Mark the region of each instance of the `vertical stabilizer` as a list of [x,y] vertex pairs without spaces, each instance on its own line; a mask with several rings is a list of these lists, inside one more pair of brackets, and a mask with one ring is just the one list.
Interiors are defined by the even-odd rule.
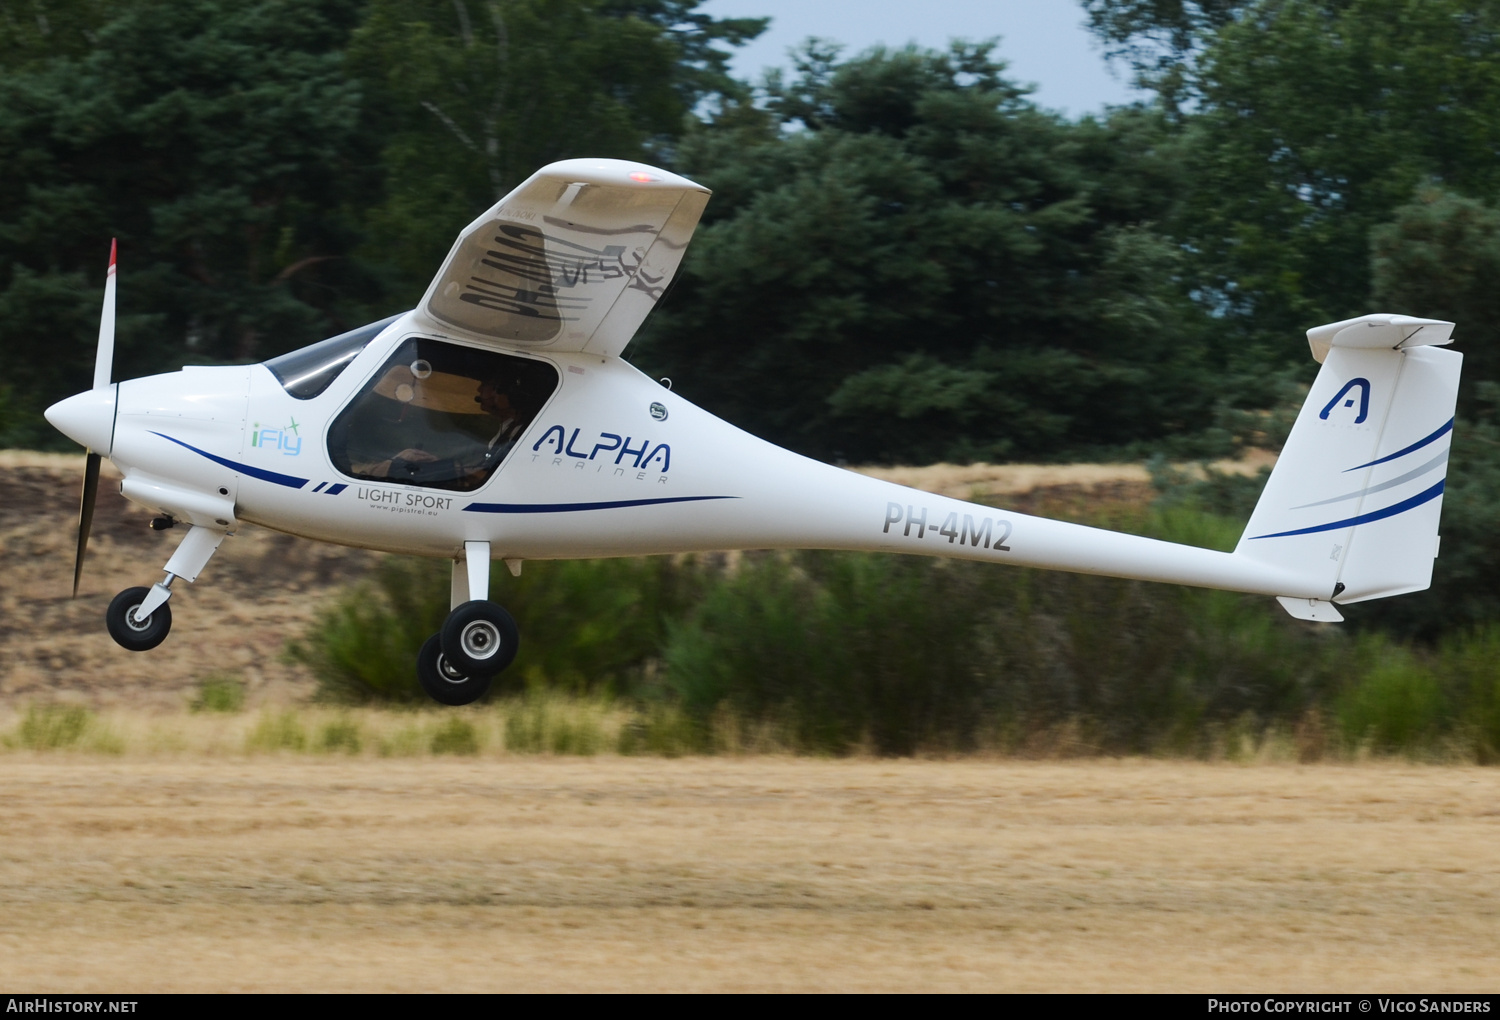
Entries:
[[[1235,553],[1307,576],[1332,601],[1346,603],[1424,589],[1430,586],[1462,355],[1436,346],[1448,343],[1453,324],[1380,314],[1309,330],[1309,342],[1323,364]],[[1327,618],[1313,605],[1302,618]]]

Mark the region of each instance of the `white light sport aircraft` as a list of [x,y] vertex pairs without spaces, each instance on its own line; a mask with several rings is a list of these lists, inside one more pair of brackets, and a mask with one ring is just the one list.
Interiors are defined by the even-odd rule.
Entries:
[[103,456],[119,466],[122,495],[159,513],[151,527],[187,530],[158,584],[121,591],[105,614],[109,633],[128,650],[152,649],[169,633],[171,584],[196,580],[221,542],[243,522],[333,543],[453,560],[451,615],[421,651],[417,673],[426,692],[447,705],[478,699],[517,652],[518,633],[510,614],[488,598],[492,557],[519,574],[523,560],[637,555],[743,548],[815,548],[916,553],[1228,589],[1274,596],[1298,619],[1336,622],[1340,604],[1425,589],[1430,583],[1462,355],[1445,350],[1454,324],[1394,315],[1370,315],[1309,330],[1308,340],[1321,369],[1237,549],[1224,553],[1022,515],[922,492],[819,463],[766,443],[716,418],[624,362],[620,354],[674,277],[709,195],[708,189],[658,168],[617,160],[575,159],[546,166],[467,227],[416,309],[253,366],[203,367],[111,384],[116,261],[112,250],[93,388],[49,407],[47,420],[88,449],[74,580],[76,596]]

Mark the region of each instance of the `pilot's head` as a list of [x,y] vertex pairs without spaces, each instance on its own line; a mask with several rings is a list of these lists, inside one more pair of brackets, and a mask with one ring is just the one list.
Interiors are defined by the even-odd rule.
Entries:
[[502,380],[492,378],[481,382],[475,400],[487,414],[497,417],[507,417],[513,413],[512,402]]

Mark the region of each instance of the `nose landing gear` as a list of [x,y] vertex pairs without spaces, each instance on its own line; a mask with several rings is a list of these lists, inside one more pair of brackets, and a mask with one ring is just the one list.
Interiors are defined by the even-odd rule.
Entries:
[[167,602],[171,595],[171,585],[179,577],[194,582],[228,532],[194,525],[190,527],[182,542],[164,567],[167,579],[150,587],[133,587],[120,592],[112,601],[106,613],[106,627],[111,637],[121,646],[132,651],[144,651],[154,648],[166,638],[171,626],[172,616]]

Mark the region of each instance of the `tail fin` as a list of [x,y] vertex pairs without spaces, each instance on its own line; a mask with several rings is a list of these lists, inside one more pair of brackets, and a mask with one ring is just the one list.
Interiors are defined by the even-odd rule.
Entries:
[[1282,606],[1299,619],[1341,620],[1333,606],[1428,588],[1438,547],[1438,530],[1462,355],[1436,348],[1451,342],[1452,323],[1393,315],[1369,315],[1308,330],[1314,358],[1323,364],[1236,550],[1236,555],[1293,570],[1329,593],[1325,599],[1281,598]]

